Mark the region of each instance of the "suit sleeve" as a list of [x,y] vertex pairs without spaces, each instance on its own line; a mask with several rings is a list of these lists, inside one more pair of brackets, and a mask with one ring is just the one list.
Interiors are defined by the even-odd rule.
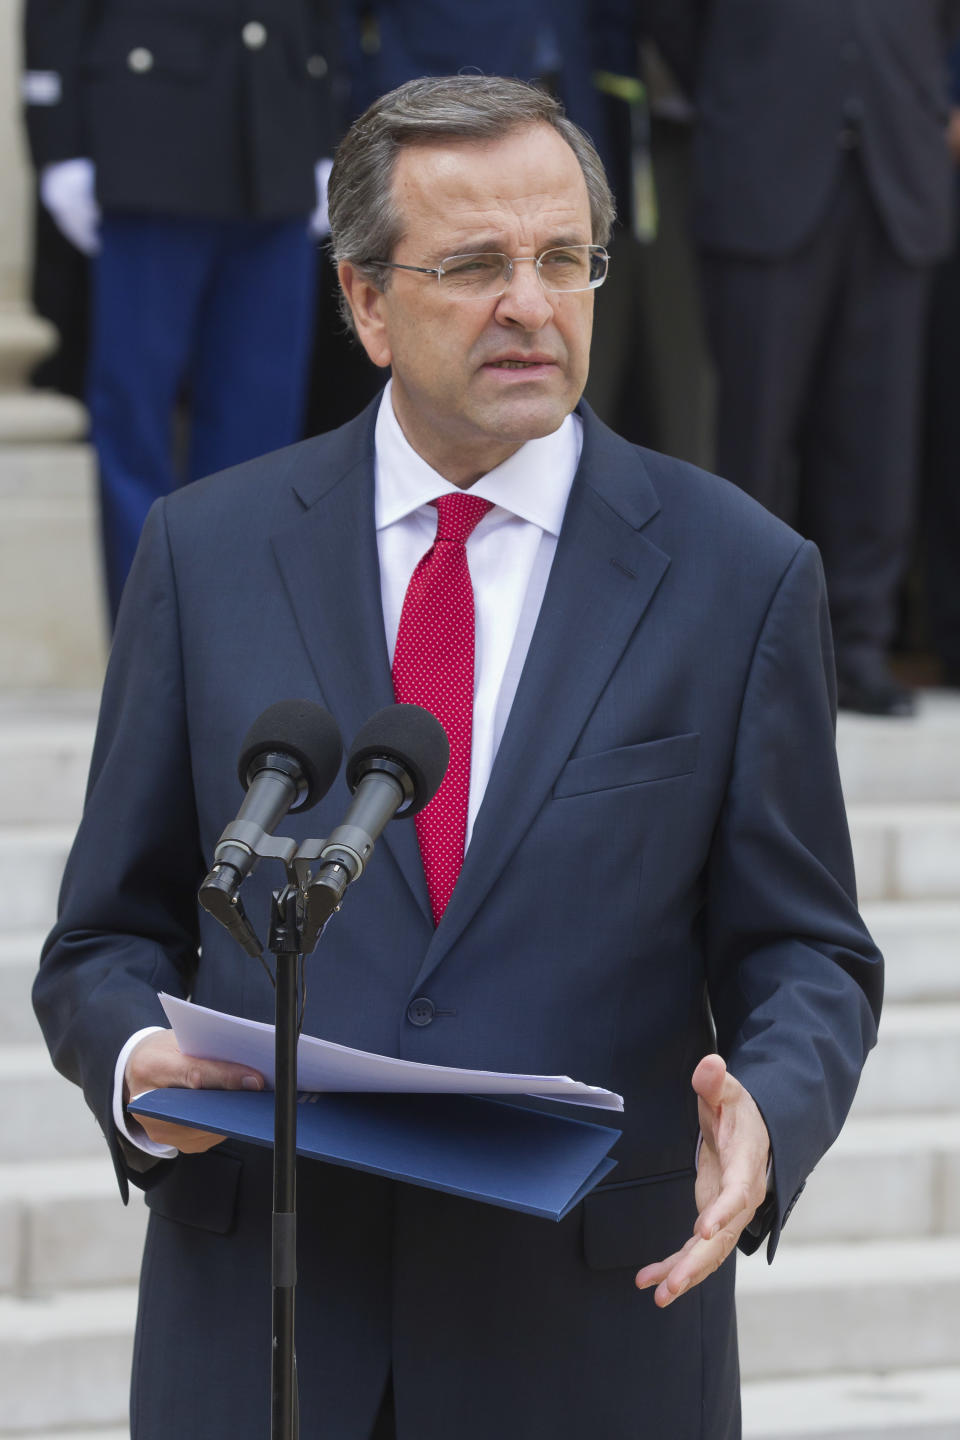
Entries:
[[853,863],[834,743],[835,701],[832,643],[821,567],[816,549],[807,542],[799,548],[777,587],[758,637],[745,688],[726,797],[715,836],[708,873],[707,934],[708,981],[720,1052],[760,1107],[770,1135],[775,1187],[743,1249],[753,1249],[769,1234],[768,1255],[772,1257],[783,1225],[810,1171],[836,1137],[854,1097],[863,1064],[875,1039],[882,993],[882,961],[857,912]]
[[147,1186],[163,1175],[166,1163],[139,1175],[121,1146],[112,1119],[114,1067],[123,1044],[137,1029],[167,1023],[156,993],[189,994],[198,954],[196,891],[203,874],[188,746],[180,650],[177,597],[161,500],[150,512],[127,586],[107,674],[83,817],[64,875],[57,923],[45,945],[34,987],[34,1006],[57,1069],[81,1088],[108,1141],[125,1197],[127,1178]]
[[23,85],[26,123],[32,158],[37,169],[52,162],[89,155],[89,142],[84,130],[81,96],[81,60],[90,36],[100,18],[103,0],[26,0],[24,14],[24,49],[25,71]]

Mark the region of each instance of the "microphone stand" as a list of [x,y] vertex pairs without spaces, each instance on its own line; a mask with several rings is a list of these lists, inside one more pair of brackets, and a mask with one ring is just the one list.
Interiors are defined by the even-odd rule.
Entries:
[[276,987],[275,1010],[275,1071],[272,1260],[271,1440],[299,1440],[299,1417],[295,1343],[296,1231],[296,1136],[298,1007],[297,976],[301,953],[296,886],[289,884],[273,894],[268,945],[275,958]]
[[[243,911],[238,888],[249,865],[238,871],[237,853],[282,860],[286,871],[287,885],[273,892],[268,947],[275,957],[275,1073],[272,1249],[271,1440],[300,1440],[295,1345],[298,972],[304,957],[312,952],[350,883],[361,875],[377,838],[389,819],[420,792],[416,809],[422,808],[439,788],[450,756],[446,736],[438,720],[417,706],[394,706],[374,716],[357,736],[347,767],[347,782],[355,798],[344,823],[327,840],[309,839],[299,845],[291,838],[275,837],[242,813],[223,833],[215,853],[215,864],[199,889],[199,901],[253,958],[263,961],[262,945]],[[401,734],[384,735],[385,718],[405,714]],[[398,755],[379,753],[386,744],[390,751],[403,740]],[[386,728],[396,730],[396,720],[387,718]],[[414,761],[404,758],[410,744]]]
[[[318,902],[316,887],[311,885],[310,862],[318,858],[327,842],[310,839],[298,848],[293,840],[261,834],[245,841],[257,856],[282,859],[287,872],[288,884],[272,893],[268,947],[275,959],[275,1052],[272,1247],[271,1440],[299,1440],[299,1412],[295,1344],[296,1232],[296,1140],[297,1114],[298,970],[304,955],[312,952],[335,905],[325,897]],[[199,890],[200,903],[232,934],[249,954],[262,959],[262,949],[236,895],[230,895],[223,870],[216,866]]]

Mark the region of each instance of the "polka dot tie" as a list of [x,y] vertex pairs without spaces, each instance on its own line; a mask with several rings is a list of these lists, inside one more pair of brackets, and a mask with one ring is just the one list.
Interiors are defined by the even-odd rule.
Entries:
[[473,709],[475,635],[474,600],[466,553],[466,540],[492,503],[466,494],[447,494],[432,502],[439,513],[436,541],[420,560],[409,582],[401,613],[393,666],[394,691],[397,702],[422,704],[442,723],[450,742],[450,763],[444,780],[433,800],[415,818],[435,924],[439,923],[460,872],[464,856],[470,780]]

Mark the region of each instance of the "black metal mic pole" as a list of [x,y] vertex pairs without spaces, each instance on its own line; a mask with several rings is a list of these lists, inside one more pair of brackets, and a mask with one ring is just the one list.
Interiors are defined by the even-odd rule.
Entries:
[[[198,900],[254,958],[262,959],[260,944],[239,902],[239,885],[260,857],[282,860],[289,883],[273,893],[268,947],[276,959],[275,1072],[272,1245],[271,1440],[299,1440],[299,1411],[295,1347],[297,1058],[299,1032],[298,973],[304,955],[311,953],[349,883],[361,874],[377,837],[394,813],[414,814],[432,799],[446,772],[450,749],[443,728],[431,713],[414,705],[394,705],[372,717],[356,737],[348,766],[348,783],[355,798],[344,823],[328,840],[308,840],[299,846],[292,839],[273,836],[272,831],[287,809],[305,809],[327,791],[339,766],[341,741],[330,715],[308,702],[283,702],[266,710],[247,735],[239,767],[241,782],[251,790],[237,818],[222,834],[214,867],[200,888]],[[305,783],[306,799],[297,799],[289,780]],[[309,867],[318,859],[322,862],[315,876]],[[279,728],[286,738],[278,741],[273,733]]]
[[295,1343],[296,1229],[296,1158],[298,995],[297,979],[300,948],[296,888],[290,885],[273,896],[269,946],[276,959],[274,1166],[272,1230],[272,1309],[273,1339],[271,1365],[271,1440],[299,1440],[299,1419]]

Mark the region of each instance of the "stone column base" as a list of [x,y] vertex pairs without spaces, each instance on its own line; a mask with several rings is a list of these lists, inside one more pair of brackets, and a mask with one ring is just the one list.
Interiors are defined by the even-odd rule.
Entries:
[[51,418],[63,425],[84,415],[81,407],[54,395],[23,393],[0,395],[0,435],[4,435],[4,420],[15,421],[23,443],[4,443],[0,449],[0,684],[5,689],[98,689],[102,679],[107,647],[106,606],[100,568],[99,517],[94,454],[86,445],[31,443],[22,430],[37,420],[36,434],[51,438]]

